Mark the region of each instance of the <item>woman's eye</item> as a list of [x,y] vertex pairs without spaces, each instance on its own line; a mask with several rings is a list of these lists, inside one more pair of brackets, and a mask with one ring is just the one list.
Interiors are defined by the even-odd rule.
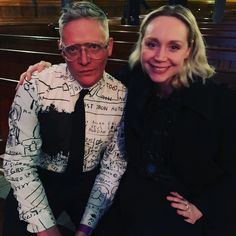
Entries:
[[145,46],[149,48],[154,48],[158,46],[157,42],[147,41],[149,42],[145,42]]
[[180,46],[178,45],[173,44],[175,45],[170,45],[170,49],[172,50],[176,50],[180,49]]

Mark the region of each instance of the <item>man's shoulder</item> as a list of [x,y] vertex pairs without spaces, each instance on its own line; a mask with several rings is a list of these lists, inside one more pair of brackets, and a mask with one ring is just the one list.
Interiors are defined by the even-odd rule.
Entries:
[[126,99],[127,90],[125,86],[119,81],[109,74],[105,72],[104,72],[103,76],[101,80],[93,86],[92,91],[92,93],[98,102],[102,101],[103,102],[115,102],[113,101],[124,103],[124,102]]
[[104,74],[104,78],[105,82],[107,82],[112,85],[118,87],[118,88],[126,90],[126,86],[120,81],[113,76],[106,72]]
[[36,83],[38,88],[41,89],[39,88],[45,89],[46,87],[51,88],[49,87],[64,86],[72,80],[72,79],[69,75],[66,68],[66,64],[57,64],[47,68],[40,72],[35,72],[32,76],[32,80],[35,80],[35,84]]
[[50,66],[52,67],[47,68],[40,72],[37,72],[33,73],[32,78],[34,78],[45,81],[45,82],[48,81],[48,82],[50,81],[51,83],[57,81],[61,81],[61,80],[63,77],[66,78],[67,71],[67,67],[65,63],[60,63],[62,64],[57,64]]

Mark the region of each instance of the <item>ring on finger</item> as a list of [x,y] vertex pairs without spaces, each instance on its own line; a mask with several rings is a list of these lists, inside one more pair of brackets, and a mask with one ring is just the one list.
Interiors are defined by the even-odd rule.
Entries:
[[186,208],[185,211],[189,211],[190,210],[190,206],[188,202],[185,202],[184,204]]

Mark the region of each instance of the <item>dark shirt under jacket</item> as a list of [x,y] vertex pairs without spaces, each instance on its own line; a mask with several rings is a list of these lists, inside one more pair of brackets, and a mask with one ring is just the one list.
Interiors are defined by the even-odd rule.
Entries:
[[[159,105],[165,102],[172,104],[172,123],[168,131],[167,146],[164,146],[165,150],[163,166],[157,164],[157,169],[162,166],[168,175],[162,175],[152,178],[143,172],[147,160],[145,156],[149,152],[150,142],[149,138],[155,130],[161,128],[155,122],[155,107],[151,108],[153,101],[153,91],[156,85],[142,71],[140,66],[136,66],[131,73],[123,78],[129,78],[129,90],[126,109],[126,118],[125,123],[127,152],[129,160],[126,175],[120,187],[120,201],[122,205],[123,213],[122,218],[127,226],[123,230],[122,236],[143,235],[155,236],[158,234],[168,236],[182,235],[211,236],[236,236],[235,220],[236,204],[234,200],[236,196],[236,110],[235,104],[236,100],[235,93],[212,83],[210,80],[204,85],[199,78],[189,87],[173,93],[166,101],[159,101]],[[177,191],[198,207],[203,213],[204,217],[193,225],[187,223],[171,208],[169,203],[165,198],[170,190]]]

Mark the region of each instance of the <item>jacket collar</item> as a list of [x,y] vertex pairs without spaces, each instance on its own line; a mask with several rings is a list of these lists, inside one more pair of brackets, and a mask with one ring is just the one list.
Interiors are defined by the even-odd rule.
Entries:
[[[188,109],[198,113],[205,118],[210,120],[214,118],[214,106],[213,108],[214,100],[213,102],[215,96],[212,97],[212,83],[208,81],[205,85],[200,77],[193,80],[196,82],[192,82],[188,88],[183,88],[178,91],[176,91],[171,95],[171,99],[175,96],[179,101],[180,109]],[[133,79],[132,84],[130,89],[135,89],[134,93],[138,94],[136,102],[136,106],[140,111],[144,107],[151,94],[155,88],[156,84],[152,82],[146,73],[142,71],[141,65],[137,65],[134,69],[132,77]]]

